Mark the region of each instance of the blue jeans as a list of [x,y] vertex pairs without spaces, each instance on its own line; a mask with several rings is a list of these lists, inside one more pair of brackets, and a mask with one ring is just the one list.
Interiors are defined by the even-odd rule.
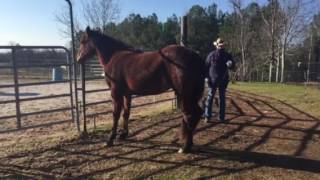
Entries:
[[[203,115],[207,118],[211,118],[212,116],[212,108],[213,100],[215,93],[217,89],[217,87],[209,87],[208,94],[206,101],[205,114]],[[220,121],[224,121],[225,119],[225,111],[226,101],[225,96],[226,88],[224,87],[219,87],[219,106],[220,104],[219,111],[219,119]]]

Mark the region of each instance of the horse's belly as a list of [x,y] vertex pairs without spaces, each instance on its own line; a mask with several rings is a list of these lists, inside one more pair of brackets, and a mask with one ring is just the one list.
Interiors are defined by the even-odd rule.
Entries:
[[142,95],[150,95],[159,94],[171,88],[171,86],[169,82],[164,78],[155,78],[155,79],[143,81],[136,81],[132,80],[131,83],[129,79],[128,86],[129,86],[128,88],[131,94]]

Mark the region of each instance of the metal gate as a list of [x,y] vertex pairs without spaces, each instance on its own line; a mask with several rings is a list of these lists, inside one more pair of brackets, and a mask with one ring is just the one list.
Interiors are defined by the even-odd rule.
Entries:
[[[107,95],[109,91],[102,75],[102,71],[97,60],[92,60],[88,62],[83,66],[73,62],[69,50],[62,46],[0,46],[0,133],[9,132],[70,122],[74,122],[79,132],[80,130],[80,119],[84,124],[82,131],[86,131],[85,119],[112,113],[111,98]],[[173,93],[170,89],[164,97],[158,98],[149,96],[147,100],[142,99],[138,96],[133,97],[133,108],[169,101],[175,102]],[[64,69],[61,75],[56,78],[57,69]],[[107,105],[108,109],[99,110],[102,104]],[[92,99],[91,95],[100,97]]]
[[[79,121],[78,110],[76,107],[77,91],[75,91],[77,78],[76,67],[71,60],[71,55],[68,49],[62,46],[0,46],[0,133],[9,132],[18,130],[51,125],[74,121],[79,131]],[[63,116],[58,115],[58,113],[63,113]],[[4,124],[8,124],[7,128]],[[38,118],[40,117],[47,117],[45,118]],[[30,118],[32,116],[35,118]]]

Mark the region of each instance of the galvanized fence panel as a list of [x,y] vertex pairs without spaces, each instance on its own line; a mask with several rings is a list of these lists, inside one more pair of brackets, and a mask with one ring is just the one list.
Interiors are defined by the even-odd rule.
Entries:
[[[74,105],[75,101],[73,77],[74,71],[69,50],[61,46],[0,46],[0,104],[3,108],[0,109],[0,133],[9,132],[17,130],[39,127],[73,121],[79,126],[79,119],[75,113],[77,110]],[[3,121],[9,118],[11,122],[13,118],[17,121],[15,128],[9,125],[9,129]],[[58,113],[63,113],[66,112],[71,112],[63,115],[68,117],[66,120],[62,120],[53,114]],[[53,100],[57,101],[64,98],[66,103],[57,104],[62,106],[56,108],[56,104],[51,104]],[[64,71],[60,70],[61,74],[54,79],[53,75],[57,69],[64,69]],[[51,122],[42,122],[45,118],[50,119],[58,118],[60,120],[55,120]],[[15,108],[8,108],[10,105],[15,104]],[[10,109],[11,115],[6,109]],[[37,116],[32,118],[29,116]],[[23,107],[23,102],[26,105]],[[24,121],[26,125],[23,125]]]
[[[85,123],[86,118],[94,118],[101,115],[107,115],[112,113],[112,101],[110,95],[110,91],[105,82],[102,69],[97,60],[90,60],[82,69],[81,65],[72,62],[70,52],[65,47],[59,46],[0,46],[0,133],[11,132],[24,129],[40,127],[74,121],[79,132],[80,130],[80,119]],[[176,102],[172,90],[168,90],[168,94],[157,99],[156,96],[140,97],[142,96],[133,96],[132,108],[139,108],[159,103],[171,101],[173,109]],[[65,69],[62,78],[53,80],[53,68],[60,68],[62,65]],[[69,99],[67,105],[61,101],[62,106],[56,107],[55,102],[65,98]],[[56,113],[64,113],[69,111],[69,114],[63,114],[67,119],[61,120]],[[44,121],[49,117],[59,119],[52,122]],[[6,121],[10,122],[7,128],[5,121]],[[2,109],[10,109],[10,114],[9,112]],[[46,90],[46,94],[41,92]]]

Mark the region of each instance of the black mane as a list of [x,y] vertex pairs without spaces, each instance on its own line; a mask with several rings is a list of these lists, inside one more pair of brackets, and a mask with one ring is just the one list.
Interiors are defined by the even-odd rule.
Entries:
[[119,51],[123,51],[123,50],[127,51],[131,51],[135,53],[142,53],[143,51],[135,49],[134,47],[127,44],[119,40],[102,33],[100,31],[94,30],[92,32],[91,30],[93,40],[96,45],[96,47],[104,53],[104,57],[106,57],[102,60],[106,62],[103,63],[108,63],[105,61],[109,61],[113,54]]
[[112,47],[112,49],[117,50],[130,50],[135,51],[135,48],[130,45],[127,44],[122,41],[119,40],[107,35],[102,33],[99,31],[93,31],[99,42],[96,43],[102,43],[101,45],[105,46],[106,47]]

